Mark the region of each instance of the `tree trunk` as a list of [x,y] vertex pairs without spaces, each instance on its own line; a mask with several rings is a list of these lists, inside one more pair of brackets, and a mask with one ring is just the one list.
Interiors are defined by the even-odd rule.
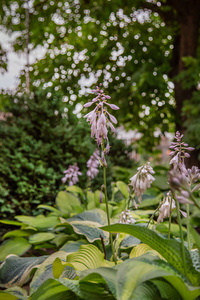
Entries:
[[[185,0],[181,1],[171,1],[171,5],[176,9],[179,26],[179,34],[176,38],[175,48],[174,49],[174,57],[172,61],[176,65],[173,65],[173,76],[178,74],[184,70],[185,68],[182,58],[187,56],[196,57],[197,53],[198,41],[199,36],[200,16],[200,1],[196,0],[191,0],[189,1]],[[176,115],[176,130],[177,130],[184,134],[186,129],[184,126],[185,116],[182,115],[182,111],[183,105],[185,100],[191,99],[193,93],[196,88],[196,84],[194,81],[194,86],[189,89],[183,89],[182,82],[174,80],[175,88],[175,95],[176,107],[175,111]],[[191,155],[189,165],[198,165],[198,151],[194,151]]]

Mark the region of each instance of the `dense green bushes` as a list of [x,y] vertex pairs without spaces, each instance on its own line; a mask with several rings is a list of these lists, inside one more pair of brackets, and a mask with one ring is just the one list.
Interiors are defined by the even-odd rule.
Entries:
[[[84,119],[79,119],[73,114],[73,110],[69,104],[62,101],[63,95],[56,92],[51,94],[48,90],[36,90],[29,99],[26,95],[20,96],[6,96],[1,102],[6,103],[5,111],[12,113],[6,119],[0,121],[0,195],[1,217],[10,217],[14,214],[36,214],[35,207],[39,204],[50,204],[54,203],[57,191],[64,188],[60,179],[63,177],[63,171],[71,164],[77,162],[80,169],[83,175],[80,178],[80,186],[84,188],[87,184],[86,171],[86,163],[95,148],[95,144],[91,145],[89,128],[86,124]],[[113,140],[111,151],[111,161],[116,165],[127,167],[131,167],[127,154],[126,148],[121,141]],[[109,183],[114,179],[111,170],[113,166],[109,164],[108,175]],[[99,179],[94,179],[94,188],[100,184]]]

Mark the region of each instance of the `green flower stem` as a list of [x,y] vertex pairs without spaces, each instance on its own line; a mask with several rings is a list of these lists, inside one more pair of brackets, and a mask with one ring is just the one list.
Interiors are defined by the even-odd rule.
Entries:
[[176,199],[176,206],[178,221],[180,233],[181,243],[182,254],[183,264],[184,269],[185,273],[185,277],[187,275],[186,270],[186,265],[185,250],[184,243],[183,234],[181,222],[180,210],[179,203]]
[[200,205],[197,201],[193,195],[192,193],[191,197],[192,195],[192,199],[196,206],[196,207],[200,209]]
[[[107,217],[108,225],[110,225],[109,207],[108,204],[107,190],[106,179],[106,168],[107,167],[103,166],[103,171],[104,183],[105,199],[106,207]],[[113,258],[116,266],[117,263],[114,249],[113,240],[112,234],[110,232],[111,247],[113,255]]]
[[188,246],[188,250],[191,250],[190,239],[190,227],[189,229],[190,225],[190,213],[189,204],[187,204],[187,236]]
[[170,211],[169,222],[168,235],[168,239],[170,239],[171,223],[171,219],[172,209],[172,202],[173,202],[171,198],[170,207]]
[[160,203],[159,205],[149,219],[149,220],[146,227],[148,228],[149,225],[151,221],[151,219],[152,221],[156,213],[159,209],[161,205]]

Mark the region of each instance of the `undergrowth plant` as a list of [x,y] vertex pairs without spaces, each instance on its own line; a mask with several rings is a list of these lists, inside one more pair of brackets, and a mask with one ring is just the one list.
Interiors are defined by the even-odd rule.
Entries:
[[[176,142],[172,143],[171,163],[172,167],[169,173],[169,190],[164,194],[152,187],[156,179],[156,175],[149,162],[138,168],[136,173],[130,179],[130,184],[119,181],[112,184],[112,196],[108,199],[106,178],[107,158],[110,147],[108,136],[108,127],[114,132],[117,121],[114,116],[109,113],[108,109],[119,109],[107,101],[111,98],[104,94],[101,85],[93,91],[97,95],[93,100],[85,104],[85,108],[94,105],[94,109],[85,116],[91,125],[91,137],[95,137],[98,148],[88,162],[88,188],[83,190],[77,184],[82,171],[78,169],[78,163],[70,166],[64,173],[63,182],[67,185],[65,191],[59,192],[54,206],[43,204],[38,207],[47,210],[48,214],[41,214],[36,217],[28,216],[15,216],[16,221],[1,220],[2,223],[18,226],[15,230],[7,232],[4,236],[4,241],[0,247],[0,258],[2,262],[0,269],[0,284],[2,288],[0,292],[0,298],[5,299],[37,300],[68,299],[97,299],[138,300],[145,299],[194,300],[200,298],[200,238],[196,228],[199,223],[199,188],[200,170],[196,167],[187,169],[183,160],[189,156],[188,152],[193,150],[182,141],[183,137],[177,132],[175,137]],[[98,164],[103,168],[103,185],[95,192],[91,190],[91,178],[98,174]],[[30,290],[27,294],[27,284]]]

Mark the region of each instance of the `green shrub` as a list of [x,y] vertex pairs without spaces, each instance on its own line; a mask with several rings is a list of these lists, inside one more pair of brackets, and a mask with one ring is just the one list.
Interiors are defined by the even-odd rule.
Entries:
[[[35,209],[38,204],[53,204],[58,191],[65,188],[60,179],[64,176],[63,171],[68,168],[69,164],[77,163],[82,173],[80,180],[80,187],[85,188],[87,184],[86,171],[86,162],[95,149],[95,144],[91,143],[89,128],[86,124],[85,118],[79,119],[73,112],[71,105],[62,101],[63,95],[58,92],[48,90],[35,90],[30,97],[17,95],[13,96],[1,96],[0,103],[1,108],[5,102],[4,110],[10,114],[5,119],[0,121],[0,201],[1,209],[0,218],[7,217],[12,218],[14,214],[37,214]],[[127,150],[122,141],[113,139],[111,162],[108,169],[108,182],[113,181],[112,169],[113,163],[130,167],[130,162],[127,155]],[[96,178],[92,184],[94,189],[99,187],[102,183]]]

